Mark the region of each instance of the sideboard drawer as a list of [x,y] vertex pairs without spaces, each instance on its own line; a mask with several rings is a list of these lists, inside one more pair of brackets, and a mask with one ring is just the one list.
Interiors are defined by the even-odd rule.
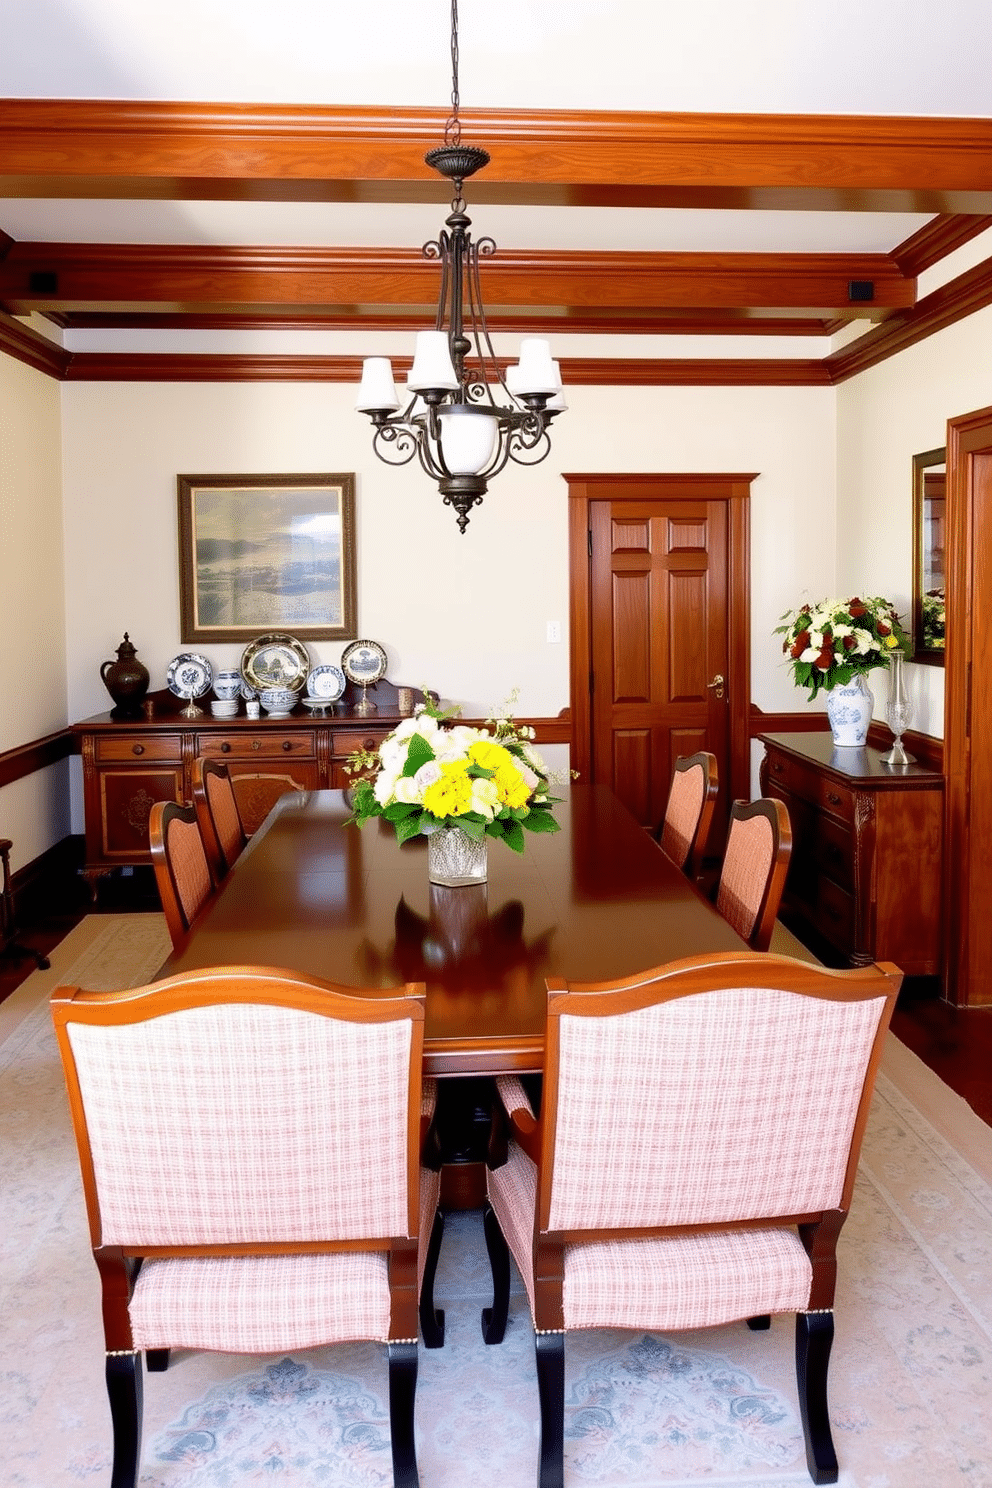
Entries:
[[242,732],[227,734],[202,734],[198,740],[199,753],[204,756],[222,759],[227,758],[245,760],[299,758],[314,758],[316,753],[314,731],[295,729],[292,733]]
[[853,823],[855,814],[855,793],[831,779],[821,779],[819,783],[819,799],[822,809],[845,823]]
[[337,758],[345,758],[358,751],[373,752],[377,751],[388,730],[380,730],[376,732],[366,730],[359,732],[343,732],[335,731],[333,738],[333,755]]
[[852,894],[845,891],[826,877],[821,877],[818,886],[817,899],[818,921],[821,932],[839,949],[846,950],[851,944],[855,922],[855,902]]
[[110,735],[98,734],[95,741],[95,757],[98,762],[166,763],[180,763],[182,758],[181,736],[177,734]]

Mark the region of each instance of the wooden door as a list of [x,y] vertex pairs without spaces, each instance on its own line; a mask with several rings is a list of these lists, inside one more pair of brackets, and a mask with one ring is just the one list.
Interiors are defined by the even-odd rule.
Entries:
[[[609,785],[644,826],[653,827],[662,819],[676,757],[707,749],[717,757],[720,788],[710,850],[722,852],[730,800],[749,795],[747,600],[747,500],[751,476],[687,476],[569,477],[573,519],[572,683],[577,767],[586,779]],[[585,554],[579,550],[584,524]]]
[[992,540],[992,407],[947,422],[947,633],[945,686],[945,765],[946,783],[944,908],[945,912],[947,996],[960,1005],[992,1004],[992,918],[989,914],[989,863],[992,858],[992,691],[987,684],[992,668]]

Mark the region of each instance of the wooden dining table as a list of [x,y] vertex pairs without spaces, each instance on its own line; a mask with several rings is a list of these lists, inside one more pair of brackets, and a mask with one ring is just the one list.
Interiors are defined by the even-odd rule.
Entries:
[[374,996],[407,981],[427,984],[424,1074],[443,1076],[542,1071],[547,976],[592,981],[621,977],[694,954],[745,949],[745,944],[607,787],[573,781],[554,810],[560,832],[527,835],[523,855],[490,840],[487,884],[449,888],[429,884],[425,838],[398,845],[392,828],[377,819],[360,828],[352,822],[345,792],[332,790],[286,794],[281,798],[159,976],[219,965],[258,964],[310,974]]

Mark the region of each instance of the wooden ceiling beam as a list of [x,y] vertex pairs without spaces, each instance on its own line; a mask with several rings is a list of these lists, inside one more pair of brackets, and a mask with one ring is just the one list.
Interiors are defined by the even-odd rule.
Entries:
[[[498,200],[603,205],[704,205],[992,213],[992,119],[854,116],[677,114],[465,110],[461,118],[466,139],[486,145],[493,159],[471,193],[473,201]],[[0,102],[0,195],[299,200],[434,200],[447,190],[424,164],[423,154],[443,137],[444,110],[168,103],[103,100],[8,99]]]
[[[235,312],[239,309],[298,314],[308,307],[415,306],[428,311],[437,301],[439,266],[412,249],[224,247],[38,243],[18,242],[0,263],[0,300],[16,313],[113,309]],[[538,252],[507,250],[485,261],[482,290],[494,323],[502,312],[534,306],[560,318],[562,308],[638,314],[658,308],[782,310],[811,316],[847,310],[856,302],[859,313],[872,319],[915,303],[915,280],[904,276],[889,254],[805,254]],[[852,282],[872,285],[870,301],[853,301]]]

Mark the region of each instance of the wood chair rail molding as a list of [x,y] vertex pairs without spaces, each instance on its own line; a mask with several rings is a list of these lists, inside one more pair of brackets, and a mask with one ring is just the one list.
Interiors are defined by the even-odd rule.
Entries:
[[[473,186],[473,199],[555,204],[810,207],[980,213],[992,210],[992,120],[958,118],[465,110],[461,118],[468,133],[485,141],[493,156],[486,179]],[[418,184],[432,202],[438,194],[422,155],[442,136],[446,111],[440,109],[332,107],[63,99],[7,99],[0,106],[0,191],[7,195],[240,198],[283,200],[408,200]],[[618,151],[624,160],[623,181],[616,180]]]

